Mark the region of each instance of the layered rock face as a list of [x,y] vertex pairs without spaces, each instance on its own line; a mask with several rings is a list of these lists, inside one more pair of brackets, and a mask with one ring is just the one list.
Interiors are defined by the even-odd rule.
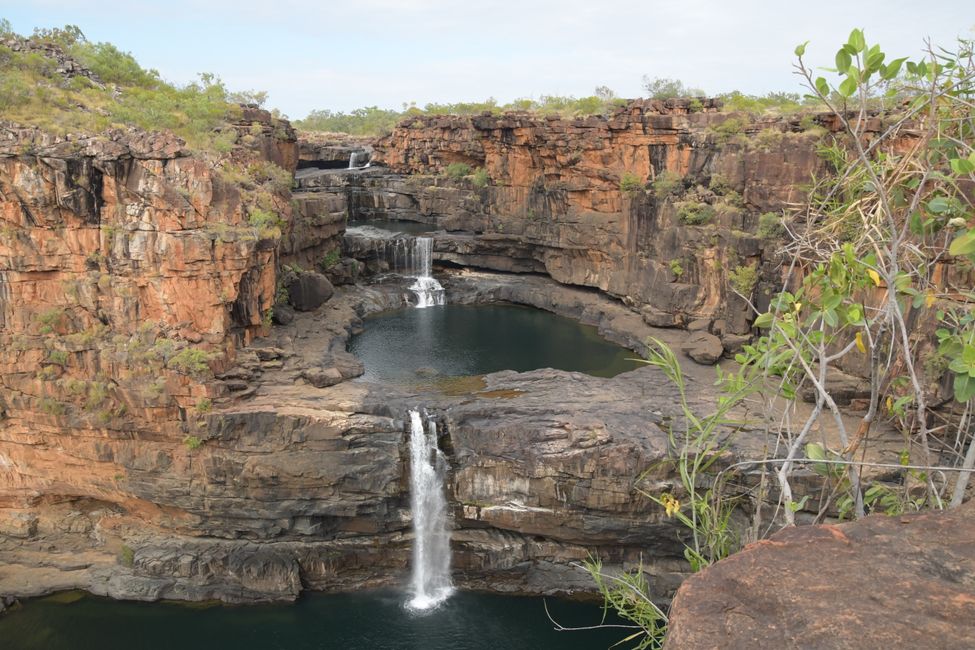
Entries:
[[[823,129],[786,120],[749,122],[705,103],[698,106],[682,100],[656,101],[635,101],[607,117],[568,119],[516,114],[471,117],[441,116],[409,118],[376,144],[375,160],[404,177],[364,177],[358,212],[364,217],[401,215],[434,223],[447,230],[474,234],[438,237],[435,250],[441,260],[497,270],[543,272],[562,283],[599,288],[643,312],[651,325],[678,326],[699,318],[724,321],[722,329],[736,335],[748,331],[748,306],[730,289],[729,273],[754,265],[757,270],[756,300],[762,302],[763,279],[772,289],[782,281],[772,257],[776,247],[756,235],[759,214],[778,211],[803,198],[802,187],[824,166],[814,151]],[[432,177],[459,163],[486,171],[488,182]]]
[[[873,515],[849,524],[788,528],[719,562],[685,581],[673,602],[666,648],[885,648],[898,647],[969,648],[975,633],[975,510],[971,502],[952,511],[898,516]],[[851,587],[851,576],[862,576],[861,590]]]

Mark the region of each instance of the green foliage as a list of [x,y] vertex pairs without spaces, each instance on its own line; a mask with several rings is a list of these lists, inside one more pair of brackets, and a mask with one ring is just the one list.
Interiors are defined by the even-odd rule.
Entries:
[[450,178],[457,180],[467,177],[471,174],[471,167],[465,163],[451,163],[446,166],[444,173]]
[[195,405],[195,409],[198,414],[204,414],[210,412],[212,409],[212,400],[207,397],[200,397]]
[[662,647],[665,636],[668,619],[665,613],[648,598],[649,586],[641,565],[636,571],[619,575],[610,575],[603,572],[602,563],[597,559],[591,558],[584,565],[592,577],[604,601],[606,609],[614,609],[618,616],[635,624],[640,631],[625,638],[618,643],[635,642],[634,650],[656,650]]
[[338,132],[364,136],[387,135],[401,121],[414,116],[435,115],[464,115],[497,114],[510,111],[520,111],[548,115],[577,116],[605,114],[626,103],[605,87],[599,87],[593,96],[578,98],[570,96],[544,95],[536,99],[522,98],[507,104],[500,104],[492,98],[479,102],[429,103],[421,108],[413,104],[404,104],[402,111],[383,109],[374,106],[356,109],[346,112],[327,110],[314,110],[305,118],[294,123],[297,128],[309,131]]
[[638,176],[628,171],[627,171],[622,174],[620,182],[620,191],[626,194],[634,194],[640,192],[644,189],[644,183]]
[[120,549],[118,557],[119,563],[126,567],[131,568],[134,564],[134,550],[127,545],[123,544]]
[[64,319],[66,314],[64,308],[50,308],[40,313],[36,319],[40,326],[38,331],[42,334],[50,334],[63,325]]
[[697,201],[683,201],[675,204],[678,218],[681,222],[687,225],[700,225],[708,223],[715,217],[715,210],[712,205]]
[[712,129],[717,143],[721,144],[725,144],[729,142],[737,136],[743,133],[746,125],[743,119],[736,117],[728,117]]
[[957,402],[966,403],[975,397],[975,313],[969,310],[950,309],[939,313],[939,320],[943,326],[938,328],[936,332],[938,343],[938,356],[947,361],[947,368],[953,375],[953,392]]
[[734,190],[734,189],[729,180],[720,173],[715,173],[710,177],[708,188],[718,195],[724,195]]
[[193,347],[187,347],[180,351],[168,360],[167,367],[181,373],[199,375],[209,371],[209,363],[213,358],[213,354],[201,349]]
[[328,252],[319,263],[320,270],[326,271],[330,269],[338,263],[341,257],[341,249],[335,248]]
[[774,239],[782,237],[786,232],[785,226],[783,225],[781,213],[766,212],[760,215],[758,224],[757,235],[763,239]]
[[234,135],[226,122],[240,113],[234,97],[217,77],[207,74],[200,75],[199,81],[181,87],[164,82],[155,70],[144,70],[131,55],[108,43],[90,43],[78,28],[70,25],[62,29],[36,30],[29,40],[55,45],[93,71],[103,83],[97,83],[79,75],[67,78],[58,72],[55,59],[34,51],[16,51],[0,46],[0,118],[35,126],[50,132],[61,134],[74,131],[99,132],[111,126],[132,125],[151,131],[169,129],[186,140],[189,146],[200,149],[226,149],[227,138]]
[[65,414],[65,406],[53,398],[45,397],[40,399],[39,405],[43,413],[54,416],[59,416]]
[[719,96],[723,103],[723,108],[728,111],[749,113],[754,115],[771,114],[789,114],[797,112],[805,106],[817,107],[819,102],[804,100],[798,93],[780,92],[772,92],[764,96],[748,95],[744,94],[739,91],[733,91]]
[[746,297],[750,297],[753,290],[758,280],[758,268],[757,264],[745,266],[738,266],[729,273],[729,278],[731,285],[737,292]]
[[48,362],[54,364],[66,367],[69,355],[67,351],[61,350],[50,350],[48,354]]
[[652,185],[653,190],[658,200],[677,193],[683,187],[683,180],[679,173],[669,171],[664,171],[656,175]]
[[474,171],[472,177],[472,183],[479,188],[484,188],[488,186],[490,182],[490,177],[486,169],[482,167],[477,167]]
[[183,438],[183,443],[187,448],[188,450],[193,451],[199,449],[203,445],[203,441],[197,436],[190,435]]
[[657,99],[662,99],[697,96],[704,96],[706,93],[701,89],[685,86],[681,80],[668,78],[650,77],[646,75],[643,78],[643,86],[650,98]]
[[672,259],[669,263],[669,267],[675,278],[679,279],[683,275],[684,271],[682,264],[683,260],[679,259]]

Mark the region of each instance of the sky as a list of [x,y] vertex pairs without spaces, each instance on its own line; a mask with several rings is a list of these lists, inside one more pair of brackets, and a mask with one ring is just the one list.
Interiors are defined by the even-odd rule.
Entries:
[[110,41],[174,83],[186,83],[202,72],[215,72],[234,90],[267,90],[267,105],[297,120],[313,109],[349,110],[366,105],[400,109],[404,103],[480,101],[492,96],[501,102],[552,94],[589,96],[597,86],[607,86],[623,97],[642,96],[642,76],[676,78],[712,94],[736,90],[754,94],[801,90],[792,68],[794,46],[808,39],[807,57],[815,65],[828,66],[852,27],[864,27],[869,43],[880,43],[889,56],[917,56],[926,37],[938,44],[953,44],[958,36],[975,37],[975,0],[819,0],[810,3],[785,0],[615,0],[477,0],[471,3],[455,0],[168,0],[109,2],[101,0],[0,0],[0,18],[8,18],[17,32],[28,35],[34,28],[77,24],[91,41]]

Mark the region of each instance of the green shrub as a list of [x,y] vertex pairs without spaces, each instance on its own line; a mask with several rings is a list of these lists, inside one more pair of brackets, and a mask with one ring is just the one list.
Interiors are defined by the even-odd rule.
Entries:
[[716,141],[720,144],[728,143],[731,139],[744,132],[745,125],[744,121],[736,117],[730,117],[712,128]]
[[715,215],[715,210],[712,206],[702,202],[694,201],[685,201],[676,204],[678,220],[687,225],[700,225],[708,223],[712,220]]
[[205,397],[201,397],[197,402],[195,406],[197,413],[202,414],[210,412],[212,408],[212,399]]
[[644,184],[638,176],[628,171],[622,174],[620,182],[620,191],[626,194],[633,194],[642,191],[644,188]]
[[63,366],[67,365],[68,357],[69,355],[67,351],[59,350],[50,350],[48,354],[48,362],[58,365]]
[[490,178],[486,169],[482,167],[477,167],[473,173],[472,181],[475,186],[479,188],[483,188],[488,186],[490,182]]
[[684,271],[682,264],[683,260],[681,259],[672,259],[669,263],[669,267],[674,276],[678,279],[683,275]]
[[757,264],[745,266],[738,266],[729,273],[729,279],[732,286],[736,291],[746,297],[750,296],[758,280]]
[[183,440],[183,444],[191,451],[197,450],[202,446],[203,442],[199,437],[190,435],[191,436],[186,436]]
[[467,177],[471,174],[471,167],[465,163],[451,163],[445,167],[444,173],[450,178],[457,180]]
[[167,364],[169,368],[185,374],[201,374],[209,371],[209,363],[213,358],[212,354],[198,348],[189,347],[183,349],[170,359]]
[[49,415],[59,416],[65,414],[65,406],[54,399],[45,397],[40,400],[39,404],[41,411]]
[[[339,248],[335,248],[325,255],[319,263],[319,268],[324,271],[330,269],[338,263],[341,257],[341,251]],[[285,290],[284,298],[287,299],[286,288]],[[282,302],[279,299],[278,302]]]
[[127,545],[123,544],[120,549],[118,557],[119,561],[123,566],[131,568],[134,564],[134,550]]
[[678,173],[670,171],[664,171],[656,175],[652,185],[653,191],[658,198],[662,198],[676,193],[682,187],[683,183],[682,177]]
[[758,236],[763,239],[769,239],[778,238],[784,235],[786,231],[785,227],[782,222],[782,218],[780,214],[771,212],[766,212],[759,216],[759,223],[757,231]]
[[710,190],[719,195],[723,195],[734,190],[729,180],[723,175],[719,173],[716,173],[711,176],[708,186]]

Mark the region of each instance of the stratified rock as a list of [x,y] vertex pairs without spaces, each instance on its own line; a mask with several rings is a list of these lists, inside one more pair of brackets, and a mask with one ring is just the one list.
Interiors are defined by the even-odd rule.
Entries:
[[325,276],[315,272],[304,272],[297,275],[296,279],[287,286],[290,302],[298,311],[313,311],[330,299],[334,293],[334,287]]
[[719,562],[684,582],[673,601],[666,649],[751,650],[757,648],[804,649],[972,648],[975,641],[975,502],[951,511],[898,516],[873,515],[849,524],[810,526],[786,529]]
[[709,365],[716,363],[722,356],[724,349],[720,339],[717,337],[704,331],[698,331],[689,335],[682,347],[682,349],[686,355],[698,363]]

